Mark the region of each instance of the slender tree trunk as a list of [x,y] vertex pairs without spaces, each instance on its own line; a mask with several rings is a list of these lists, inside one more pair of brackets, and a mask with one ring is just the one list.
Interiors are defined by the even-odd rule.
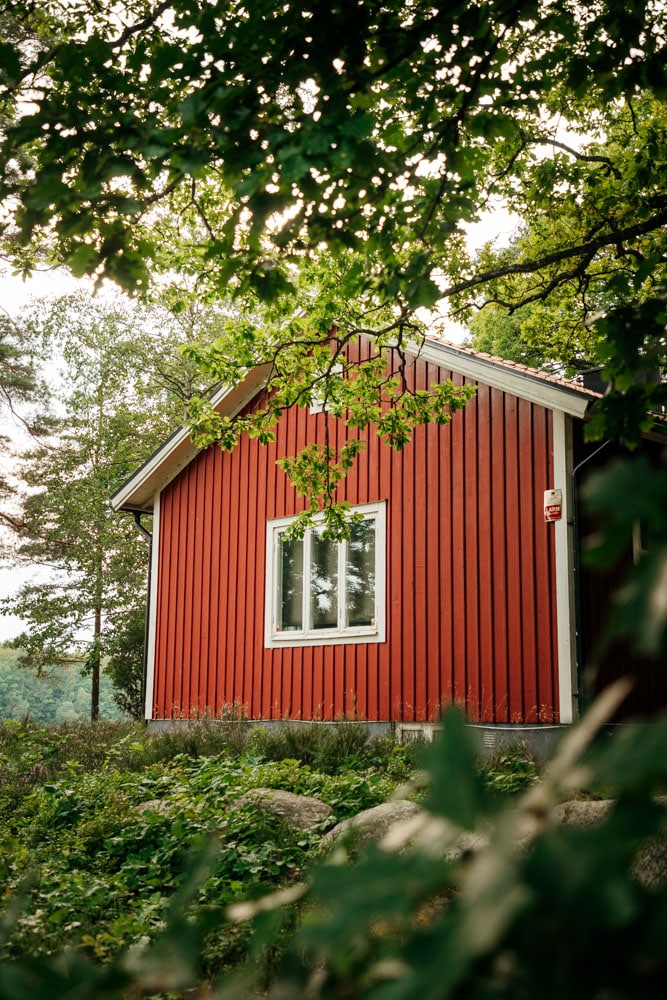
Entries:
[[91,723],[96,723],[99,719],[101,650],[100,652],[101,627],[101,610],[98,606],[95,610],[94,628],[93,653],[91,660]]
[[[100,699],[101,649],[104,560],[103,540],[104,536],[104,523],[103,516],[98,512],[95,534],[96,541],[94,570],[95,574],[94,591],[94,621],[93,654],[91,666],[91,725],[99,721]],[[104,403],[105,395],[103,383],[99,382],[97,389],[97,436],[98,442],[103,442],[104,412]]]
[[97,535],[97,547],[95,569],[94,602],[94,620],[93,653],[91,660],[91,724],[99,720],[100,691],[101,655],[102,614],[103,596],[103,565],[102,542],[102,526],[98,526]]

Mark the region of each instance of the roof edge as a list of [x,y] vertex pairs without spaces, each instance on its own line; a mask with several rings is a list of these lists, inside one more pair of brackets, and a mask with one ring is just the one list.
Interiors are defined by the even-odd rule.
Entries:
[[[153,510],[154,498],[201,450],[191,439],[188,427],[183,425],[170,435],[165,441],[109,499],[114,511],[149,513]],[[230,416],[237,415],[266,384],[271,366],[267,364],[251,370],[240,383],[233,387],[223,386],[214,392],[211,398],[211,405],[218,410],[223,407]]]
[[440,341],[427,339],[420,343],[412,340],[408,346],[409,354],[442,367],[448,367],[457,373],[537,404],[580,418],[585,416],[589,405],[598,395],[575,384],[567,384],[565,380],[545,375],[527,368],[511,366],[501,359],[476,354],[469,349]]

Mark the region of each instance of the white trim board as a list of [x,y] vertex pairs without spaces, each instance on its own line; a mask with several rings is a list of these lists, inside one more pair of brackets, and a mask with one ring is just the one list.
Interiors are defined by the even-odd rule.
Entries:
[[559,385],[537,375],[509,368],[492,360],[474,356],[466,351],[458,351],[456,347],[434,341],[426,340],[422,345],[412,341],[407,348],[410,354],[423,360],[451,370],[456,373],[536,404],[577,417],[583,418],[593,397],[575,385],[571,388]]
[[148,627],[146,657],[146,682],[144,712],[145,719],[152,720],[153,716],[153,705],[155,674],[156,635],[157,619],[157,599],[159,584],[160,515],[160,496],[158,492],[154,499],[153,514],[151,558],[150,591],[148,599]]
[[[192,442],[187,426],[183,426],[168,438],[143,464],[135,473],[110,499],[114,510],[137,510],[149,513],[152,508],[153,498],[188,465],[201,449]],[[264,366],[251,371],[240,384],[232,388],[223,387],[216,391],[211,399],[212,406],[232,417],[238,414],[257,394],[266,383],[270,366]]]
[[576,657],[574,571],[574,538],[572,418],[561,411],[553,411],[553,422],[554,487],[562,490],[562,518],[554,523],[555,537],[557,638],[559,719],[561,723],[572,723],[577,718],[577,705],[574,693],[576,689]]

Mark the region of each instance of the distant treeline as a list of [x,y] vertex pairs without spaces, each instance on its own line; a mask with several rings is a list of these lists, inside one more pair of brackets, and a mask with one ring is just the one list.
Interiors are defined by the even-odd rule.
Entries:
[[[52,723],[88,718],[90,714],[91,678],[82,675],[80,664],[75,663],[53,669],[47,676],[37,677],[32,670],[18,667],[21,651],[0,645],[0,719],[20,720],[28,716],[36,721]],[[117,719],[123,716],[113,699],[113,687],[110,679],[102,673],[100,696],[100,717],[104,719]]]

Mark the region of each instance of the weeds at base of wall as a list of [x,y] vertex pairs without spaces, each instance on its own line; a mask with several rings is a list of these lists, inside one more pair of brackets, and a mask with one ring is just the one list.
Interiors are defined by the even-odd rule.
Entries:
[[514,795],[523,791],[538,780],[540,772],[538,765],[524,744],[517,743],[505,748],[493,756],[484,760],[481,770],[486,785],[491,791],[500,795]]
[[295,759],[326,773],[333,773],[363,755],[369,743],[369,734],[366,728],[355,724],[341,723],[332,728],[317,726],[295,726],[287,722],[273,729],[257,728],[250,734],[249,745],[250,750],[266,760]]

